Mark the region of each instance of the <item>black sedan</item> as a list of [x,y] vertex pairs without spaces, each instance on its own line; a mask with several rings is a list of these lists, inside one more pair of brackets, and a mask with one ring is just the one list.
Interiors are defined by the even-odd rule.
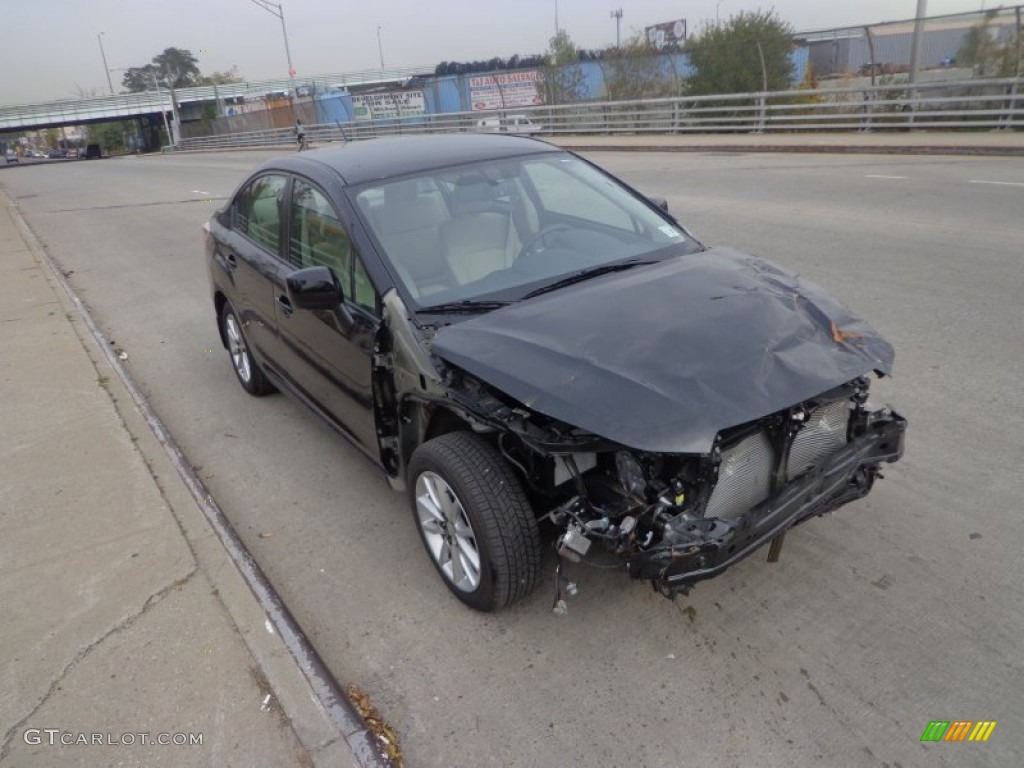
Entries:
[[425,547],[446,585],[463,602],[482,611],[500,608],[529,593],[538,578],[544,537],[557,552],[556,597],[565,583],[562,560],[610,559],[669,596],[715,576],[770,541],[774,558],[789,527],[867,495],[883,464],[902,456],[906,422],[892,410],[868,406],[869,376],[890,373],[894,351],[873,329],[815,286],[768,262],[730,249],[704,246],[658,204],[578,156],[537,140],[506,136],[459,135],[378,139],[274,159],[255,171],[204,228],[215,318],[239,382],[253,396],[281,389],[296,397],[364,452],[407,497]]

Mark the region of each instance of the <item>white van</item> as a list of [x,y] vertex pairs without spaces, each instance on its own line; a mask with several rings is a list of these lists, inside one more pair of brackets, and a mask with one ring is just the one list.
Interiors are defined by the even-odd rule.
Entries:
[[538,133],[542,130],[542,126],[531,121],[527,115],[521,114],[517,115],[508,115],[502,118],[496,117],[491,117],[478,120],[476,124],[478,131],[497,133],[501,132],[527,135]]

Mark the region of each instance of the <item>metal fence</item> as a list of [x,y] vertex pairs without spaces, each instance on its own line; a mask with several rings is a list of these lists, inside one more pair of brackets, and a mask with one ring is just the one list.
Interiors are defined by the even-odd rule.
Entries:
[[[527,114],[543,134],[735,133],[822,131],[887,131],[913,129],[1024,129],[1024,96],[1021,78],[1006,78],[949,83],[888,84],[856,89],[827,88],[630,101],[589,103],[515,110],[517,114]],[[307,136],[313,144],[404,134],[492,131],[503,113],[462,112],[458,113],[307,126]],[[283,145],[296,142],[293,128],[280,128],[183,139],[179,148],[188,150]]]

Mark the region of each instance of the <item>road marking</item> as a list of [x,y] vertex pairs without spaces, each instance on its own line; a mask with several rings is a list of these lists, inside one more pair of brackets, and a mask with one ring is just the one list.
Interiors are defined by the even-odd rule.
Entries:
[[205,196],[209,196],[211,194],[207,192],[199,190],[192,190],[192,194],[197,194]]
[[888,179],[901,180],[909,178],[905,176],[891,175],[870,175],[866,175],[866,178],[884,179]]
[[1003,181],[981,180],[969,180],[968,183],[977,184],[1004,185],[1002,186],[1019,186],[1024,187],[1024,182],[1009,182]]

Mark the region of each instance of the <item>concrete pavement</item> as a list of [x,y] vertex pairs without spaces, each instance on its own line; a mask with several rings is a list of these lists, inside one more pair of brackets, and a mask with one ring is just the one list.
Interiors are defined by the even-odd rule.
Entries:
[[215,766],[372,765],[361,721],[341,730],[286,644],[217,536],[87,327],[86,321],[7,200],[0,192],[0,505],[0,606],[0,766],[136,765]]

